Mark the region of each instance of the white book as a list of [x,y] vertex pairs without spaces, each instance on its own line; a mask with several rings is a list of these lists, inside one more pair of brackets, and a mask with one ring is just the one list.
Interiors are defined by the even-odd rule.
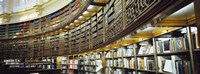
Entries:
[[144,69],[147,70],[147,57],[144,57]]
[[157,71],[162,72],[162,61],[166,60],[163,58],[164,57],[158,56],[158,68],[159,70]]
[[126,56],[133,56],[133,49],[128,48],[126,52]]
[[123,57],[126,56],[126,49],[125,48],[121,48],[122,52],[122,55]]
[[133,58],[131,58],[130,63],[130,68],[134,69],[135,63],[135,59]]
[[171,56],[172,62],[172,69],[173,69],[172,73],[176,74],[177,70],[176,72],[176,68],[175,65],[176,67],[176,62],[174,61],[178,60],[182,60],[180,58],[175,55],[173,55]]
[[98,65],[96,68],[96,72],[100,71],[103,67],[102,65]]
[[173,69],[172,60],[166,60],[165,63],[164,67],[164,71],[173,73]]
[[150,54],[153,54],[154,52],[154,47],[152,45],[149,50],[150,51],[146,53]]
[[139,50],[138,54],[145,54],[145,53],[147,49],[143,46],[141,46]]

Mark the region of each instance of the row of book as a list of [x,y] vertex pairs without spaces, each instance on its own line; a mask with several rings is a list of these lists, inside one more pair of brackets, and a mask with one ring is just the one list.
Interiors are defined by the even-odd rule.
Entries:
[[[188,59],[184,59],[188,57],[173,55],[171,56],[166,56],[168,57],[162,56],[158,56],[158,66],[159,72],[167,73],[180,74],[193,74],[192,72],[192,68],[191,61]],[[106,60],[106,65],[107,69],[111,69],[112,72],[114,68],[115,70],[115,67],[118,67],[126,69],[132,69],[136,70],[135,68],[136,62],[134,57],[132,58],[124,58],[124,61],[121,61],[123,60],[119,58],[117,59],[109,60],[111,59]],[[137,64],[138,70],[143,70],[155,72],[156,70],[156,64],[154,58],[155,57],[141,57],[137,58]],[[116,72],[119,73],[119,71]],[[118,69],[121,70],[123,69]]]
[[192,68],[191,61],[188,59],[184,59],[188,57],[179,56],[175,55],[172,56],[166,57],[159,56],[158,59],[159,72],[167,72],[177,74],[184,74],[182,73],[187,74],[194,74],[192,72]]
[[[65,17],[69,17],[66,15],[65,16],[64,18],[63,16],[62,14],[66,14],[64,12],[67,12],[71,10],[67,9],[68,10],[64,9],[69,7],[73,9],[73,11],[77,10],[80,6],[80,3],[83,1],[78,0],[74,0],[72,1],[65,7],[58,11],[47,16],[43,17],[39,19],[34,20],[20,23],[16,24],[9,24],[8,27],[8,38],[14,38],[28,36],[30,35],[42,33],[50,30],[55,29],[61,25],[60,23],[65,22],[64,20],[62,21],[60,20],[62,16],[64,19]],[[0,32],[0,35],[1,33],[3,38],[7,37],[5,35],[7,34],[2,34],[3,32]],[[6,25],[4,26],[5,28],[6,26]],[[6,32],[6,30],[3,31]],[[76,5],[71,5],[74,4]],[[3,26],[1,27],[3,28]],[[66,11],[63,11],[64,10]]]

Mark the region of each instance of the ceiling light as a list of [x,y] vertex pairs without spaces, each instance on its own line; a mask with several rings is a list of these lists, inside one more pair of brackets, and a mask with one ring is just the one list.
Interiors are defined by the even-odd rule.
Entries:
[[129,44],[125,44],[123,45],[127,45]]
[[79,19],[83,19],[84,17],[83,16],[79,16],[78,20]]
[[168,32],[168,30],[164,30],[161,32],[166,33]]
[[76,22],[78,22],[78,20],[73,21]]
[[145,39],[142,38],[138,41],[143,41]]
[[92,9],[96,6],[92,5],[88,5],[90,6],[86,9],[90,10],[88,9]]
[[86,11],[82,14],[85,15],[86,15],[90,13],[91,12]]
[[65,26],[65,28],[68,28],[70,26]]
[[70,23],[70,25],[73,25],[73,23]]

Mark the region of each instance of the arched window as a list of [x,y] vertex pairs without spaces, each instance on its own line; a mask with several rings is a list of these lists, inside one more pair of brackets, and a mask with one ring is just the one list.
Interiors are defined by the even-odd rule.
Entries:
[[0,0],[0,14],[4,13],[3,12],[3,0]]
[[25,10],[32,8],[38,4],[40,3],[44,3],[50,0],[13,0],[13,6],[12,4],[13,8],[13,12],[17,12]]

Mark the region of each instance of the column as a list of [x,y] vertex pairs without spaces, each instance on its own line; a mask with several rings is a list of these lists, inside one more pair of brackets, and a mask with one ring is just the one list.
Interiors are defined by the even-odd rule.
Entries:
[[[200,44],[200,0],[193,0],[194,2],[194,8],[195,12],[196,24],[198,31],[198,41]],[[195,66],[194,71],[195,69],[195,74],[199,74],[200,72],[199,70],[200,68],[199,69],[200,63],[198,63],[199,61],[197,54],[194,53],[194,60]]]
[[3,12],[2,16],[3,20],[2,23],[9,23],[11,17],[10,16],[11,12],[12,14],[12,0],[4,0],[3,3]]

